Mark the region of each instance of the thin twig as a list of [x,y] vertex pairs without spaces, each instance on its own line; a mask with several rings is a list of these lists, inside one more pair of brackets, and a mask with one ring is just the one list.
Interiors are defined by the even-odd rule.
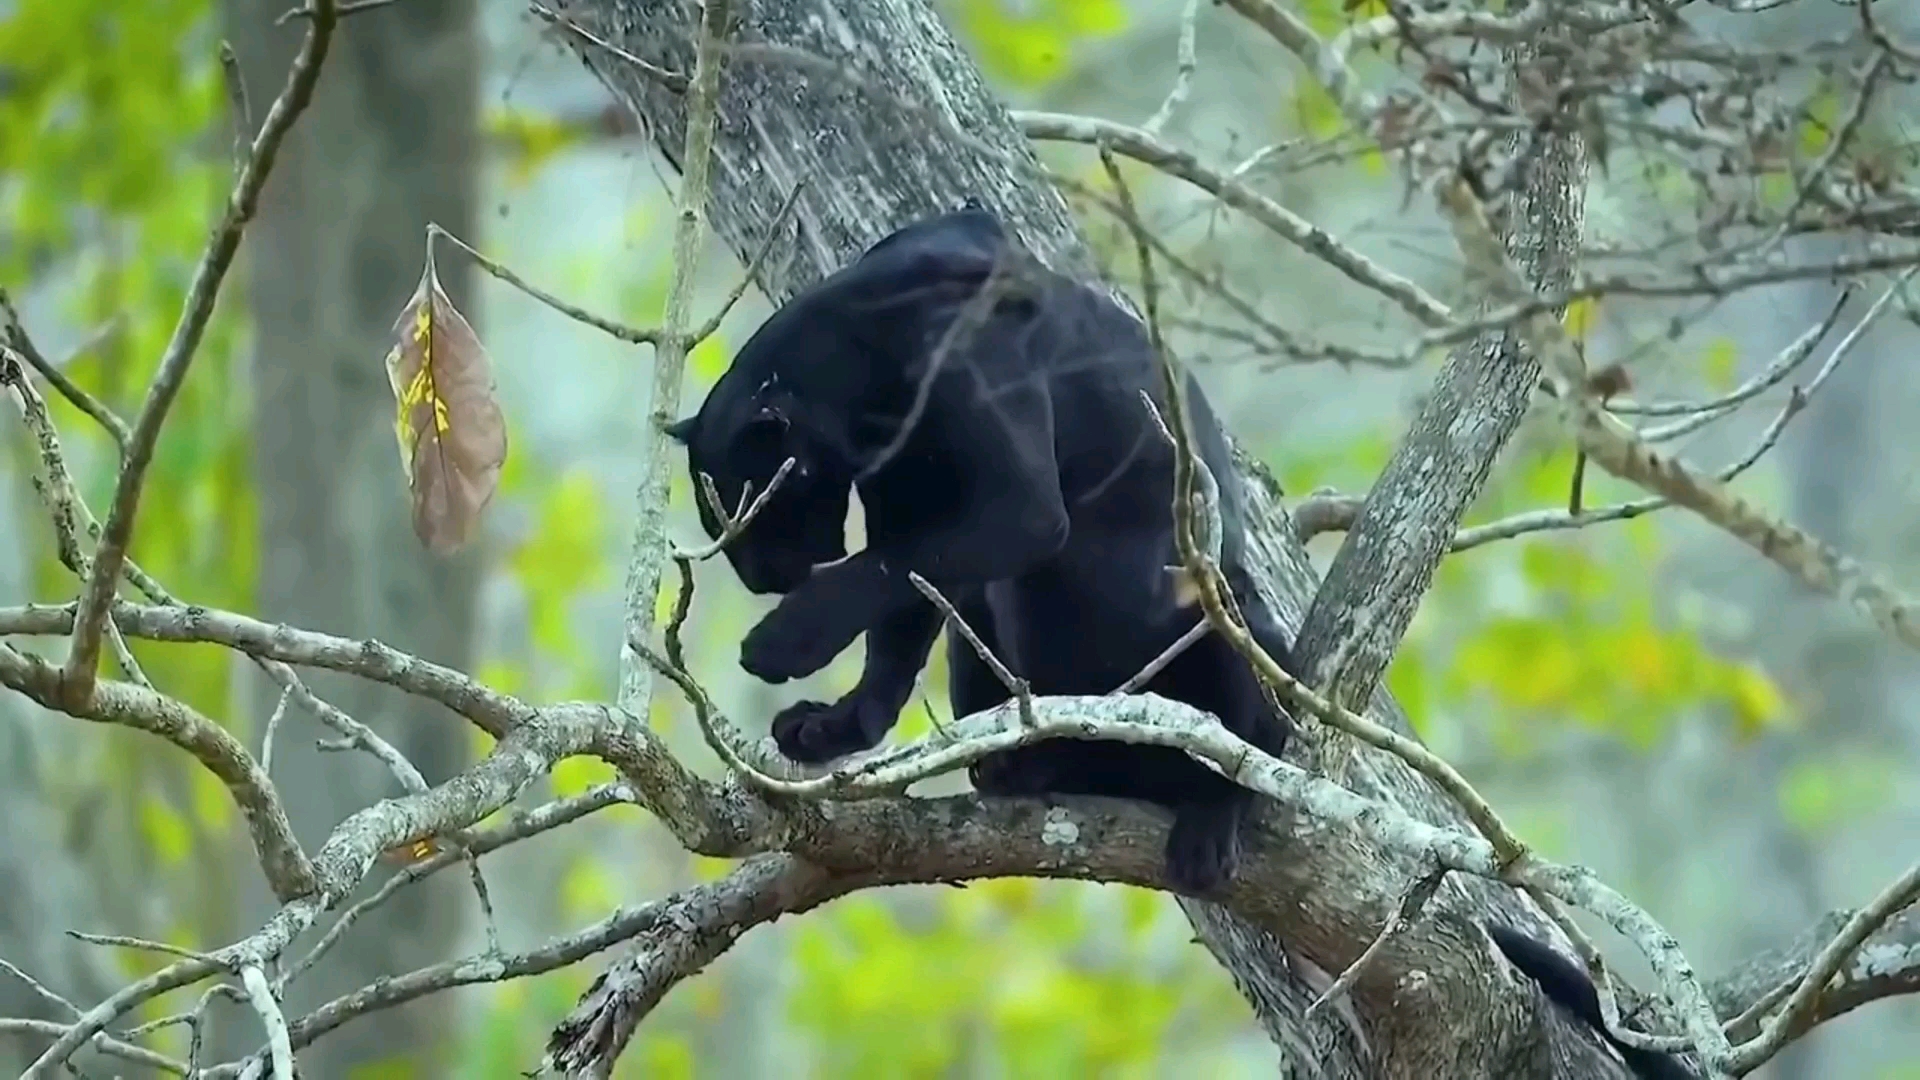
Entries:
[[1184,108],[1191,93],[1192,82],[1197,69],[1196,36],[1200,5],[1199,0],[1188,0],[1182,14],[1177,49],[1177,67],[1174,85],[1155,113],[1142,126],[1142,130],[1151,135],[1158,135],[1162,128],[1173,119],[1177,112]]
[[272,773],[272,766],[278,730],[285,716],[292,688],[288,685],[283,687],[265,726],[259,758],[261,770],[270,777]]
[[1138,691],[1181,654],[1204,636],[1211,628],[1210,622],[1204,617],[1133,676],[1114,690],[1113,694],[1129,694]]
[[1773,1056],[1810,1023],[1822,992],[1870,936],[1896,914],[1920,899],[1920,863],[1916,863],[1883,889],[1870,903],[1853,914],[1830,942],[1820,950],[1781,1009],[1756,1038],[1742,1045],[1732,1054],[1729,1064],[1744,1074]]
[[[1720,413],[1745,402],[1782,382],[1811,356],[1818,344],[1837,323],[1841,313],[1854,294],[1853,288],[1842,289],[1821,318],[1776,354],[1774,359],[1751,378],[1726,394],[1709,400],[1645,403],[1618,401],[1608,402],[1607,409],[1617,415],[1661,416],[1690,416],[1702,413]],[[1659,429],[1642,430],[1642,437],[1656,440],[1662,437]]]
[[722,534],[704,546],[689,550],[674,550],[672,557],[690,562],[703,561],[717,554],[741,535],[762,510],[796,464],[796,459],[790,457],[784,460],[764,489],[756,495],[751,491],[751,482],[743,489],[740,506],[736,506],[731,514],[719,504],[718,496],[710,477],[703,473],[700,495],[714,514],[723,524]]
[[471,258],[483,271],[565,316],[628,343],[658,345],[662,339],[663,330],[657,328],[639,329],[591,313],[529,283],[499,262],[488,257],[436,223],[430,223],[426,226],[429,245],[437,239],[445,239]]
[[208,954],[163,942],[122,935],[103,935],[68,929],[66,935],[75,939],[89,944],[106,947],[125,948],[158,953],[196,960],[210,959]]
[[[98,1052],[138,1065],[177,1076],[191,1076],[190,1066],[170,1057],[125,1041],[111,1038],[103,1033],[94,1035],[88,1045]],[[35,1040],[58,1037],[68,1029],[69,1025],[53,1021],[19,1018],[0,1018],[0,1035],[25,1034],[36,1036]]]
[[1451,309],[1411,280],[1390,271],[1305,218],[1246,185],[1202,164],[1194,155],[1164,143],[1152,134],[1110,121],[1064,114],[1016,111],[1014,118],[1030,138],[1103,145],[1207,192],[1359,284],[1387,296],[1425,326],[1445,329],[1456,325]]
[[716,333],[726,316],[743,296],[748,287],[757,280],[774,245],[806,186],[805,178],[795,183],[769,225],[766,234],[750,260],[744,273],[712,316],[691,334],[693,345],[702,342]]
[[223,40],[219,43],[218,55],[228,96],[234,135],[233,153],[235,171],[244,169],[253,135],[253,118],[242,71],[236,54],[230,42]]
[[690,83],[686,75],[670,71],[639,57],[552,10],[536,0],[528,4],[534,13],[548,23],[576,36],[630,64],[674,93],[687,94]]
[[61,363],[50,362],[34,345],[5,289],[0,287],[0,315],[5,321],[3,343],[17,350],[27,363],[77,408],[100,424],[114,441],[117,450],[123,457],[131,437],[131,431],[123,420],[108,407],[72,380],[63,369],[76,358],[99,346],[126,327],[125,317],[116,316],[92,333]]
[[0,971],[9,974],[22,983],[38,997],[55,1006],[63,1012],[76,1017],[81,1014],[81,1010],[69,1000],[46,986],[17,966],[0,956]]
[[[400,2],[400,0],[343,0],[336,5],[336,16],[343,17],[382,8]],[[281,26],[297,18],[312,18],[316,12],[314,6],[310,3],[305,6],[289,9],[276,18],[274,26]]]
[[1358,978],[1391,940],[1415,923],[1450,872],[1449,868],[1436,866],[1413,883],[1367,948],[1320,994],[1307,1006],[1306,1015],[1311,1017],[1327,1005],[1336,1002],[1349,991]]
[[[754,764],[742,749],[747,743],[732,723],[714,704],[702,686],[682,667],[654,650],[644,640],[629,640],[629,647],[656,672],[675,684],[694,710],[697,723],[707,744],[728,768],[749,785],[766,793],[789,795],[813,788],[806,782],[787,781]],[[829,778],[829,786],[838,786]],[[685,562],[677,562],[677,566],[686,566]]]
[[992,651],[941,592],[916,572],[908,571],[908,580],[930,602],[939,610],[949,628],[963,639],[1015,699],[1023,724],[1033,726],[1033,711],[1031,688],[1025,679],[1013,674]]

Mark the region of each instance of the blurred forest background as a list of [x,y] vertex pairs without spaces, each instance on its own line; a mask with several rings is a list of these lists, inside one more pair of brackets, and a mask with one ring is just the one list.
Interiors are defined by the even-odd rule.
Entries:
[[[436,222],[568,301],[635,326],[659,323],[669,268],[671,184],[599,86],[516,0],[409,0],[347,21],[312,110],[297,129],[158,452],[136,547],[141,564],[186,600],[395,644],[535,701],[612,697],[650,351],[616,342],[441,253],[439,274],[492,351],[513,448],[482,538],[453,560],[431,556],[411,537],[382,358]],[[1669,926],[1706,973],[1802,930],[1822,910],[1857,903],[1911,859],[1920,802],[1920,661],[1722,535],[1671,513],[1495,543],[1450,557],[1389,677],[1421,733],[1549,857],[1588,863]],[[1276,1051],[1168,898],[1120,886],[1004,880],[868,892],[756,931],[648,1019],[620,1065],[623,1078],[1271,1076]],[[123,415],[135,411],[232,174],[234,127],[217,42],[232,41],[256,114],[277,90],[299,27],[273,24],[290,0],[0,0],[0,276],[44,350]],[[166,958],[81,944],[64,931],[133,934],[193,948],[235,940],[272,909],[230,800],[212,775],[145,736],[50,715],[0,695],[0,955],[76,1002],[93,1002]],[[1326,97],[1254,57],[1242,26],[1201,17],[1199,75],[1179,135],[1223,160],[1294,139],[1255,176],[1264,191],[1443,296],[1459,295],[1447,238],[1377,159],[1350,152]],[[1897,318],[1876,326],[1741,488],[1844,549],[1920,581],[1919,331]],[[1194,307],[1180,327],[1230,425],[1296,498],[1322,486],[1363,493],[1432,372],[1259,356],[1213,313]],[[1153,111],[1172,77],[1181,5],[1173,0],[943,0],[942,13],[1015,106],[1135,119]],[[464,989],[356,1021],[301,1054],[306,1075],[332,1080],[517,1076],[591,979],[594,961],[533,979]],[[720,871],[625,805],[487,857],[497,935],[517,949]],[[1626,358],[1642,399],[1725,391],[1820,319],[1839,294],[1814,281],[1756,290],[1690,313],[1667,363],[1634,365],[1635,344],[1665,339],[1675,308],[1622,299],[1575,311],[1590,349]],[[1264,316],[1312,338],[1367,342],[1381,303],[1161,178],[1141,178],[1153,224],[1193,259],[1252,285]],[[408,888],[349,935],[287,1003],[291,1015],[380,977],[483,948],[489,930],[461,873]],[[1830,1022],[1756,1076],[1920,1079],[1920,1002],[1908,997]],[[34,446],[9,415],[0,473],[0,603],[65,602],[74,592],[28,481]],[[316,751],[319,723],[292,710],[275,770],[303,841],[393,788],[372,758]],[[278,695],[226,649],[139,642],[132,649],[153,680],[255,744]],[[737,671],[735,643],[763,605],[708,562],[693,627],[694,673],[749,724],[819,687],[766,688]],[[388,735],[436,782],[484,750],[484,737],[446,712],[381,687],[315,674],[314,691]],[[1469,523],[1565,502],[1573,452],[1557,435],[1521,433]],[[51,401],[86,497],[101,508],[113,483],[114,445],[100,428],[59,398]],[[691,363],[685,401],[695,402],[767,309],[751,291]],[[1738,23],[1778,46],[1855,16],[1819,3]],[[1735,457],[1767,419],[1763,411],[1703,430],[1684,450],[1707,462]],[[687,760],[718,771],[678,700],[663,694],[652,719]],[[614,779],[604,763],[575,757],[521,801],[528,806]],[[1630,236],[1639,213],[1596,177],[1588,237]],[[259,1045],[252,1014],[217,1003],[209,1037],[230,1053]],[[742,270],[716,243],[703,257],[701,312],[713,310]],[[0,1016],[52,1016],[30,988],[0,972]],[[1101,169],[1084,149],[1043,147],[1048,161],[1091,184]],[[0,1031],[0,1071],[18,1071],[45,1043]],[[1322,31],[1347,18],[1340,0],[1301,0]],[[859,668],[852,651],[815,682],[844,688]],[[676,536],[698,536],[684,489],[675,491]],[[1589,504],[1631,493],[1589,472]],[[178,994],[141,1011],[148,1020],[192,1006]],[[898,735],[924,732],[930,717],[916,705]],[[186,1029],[149,1044],[184,1056]],[[942,661],[934,661],[928,699],[944,703]],[[1126,237],[1100,221],[1093,233],[1117,252]]]

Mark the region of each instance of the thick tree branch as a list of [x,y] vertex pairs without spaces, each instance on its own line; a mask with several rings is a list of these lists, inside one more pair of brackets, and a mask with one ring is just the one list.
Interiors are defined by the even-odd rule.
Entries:
[[[557,1035],[547,1063],[575,1075],[595,1061],[607,1060],[671,987],[695,975],[750,929],[860,889],[887,884],[961,881],[972,875],[1028,874],[1117,881],[1157,887],[1158,818],[1148,810],[1101,800],[1077,800],[1052,808],[1021,800],[976,801],[959,797],[937,800],[880,799],[841,809],[845,817],[810,837],[806,860],[778,853],[750,857],[725,878],[619,911],[580,930],[508,957],[469,956],[389,979],[334,1000],[289,1025],[296,1050],[366,1013],[455,987],[527,977],[574,964],[595,953],[641,936],[649,944],[623,952],[599,977]],[[1819,1003],[1818,1022],[1878,999],[1920,989],[1920,927],[1910,915],[1880,930]],[[1712,993],[1721,1015],[1737,1015],[1782,981],[1793,978],[1833,936],[1849,913],[1832,914],[1783,951],[1756,958],[1713,984]],[[1234,900],[1236,908],[1273,895],[1263,875],[1247,882],[1251,898]],[[244,1062],[216,1067],[206,1079],[237,1077]],[[498,830],[480,835],[489,850],[504,839]]]

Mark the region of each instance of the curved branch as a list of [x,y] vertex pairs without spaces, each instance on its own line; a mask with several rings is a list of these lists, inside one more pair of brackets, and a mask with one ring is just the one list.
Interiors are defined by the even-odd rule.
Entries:
[[246,824],[265,875],[277,898],[283,903],[313,892],[317,885],[314,868],[300,846],[269,777],[244,746],[219,725],[179,701],[144,687],[117,681],[98,682],[86,705],[75,710],[63,694],[61,670],[39,657],[0,644],[0,682],[45,707],[91,721],[119,725],[159,736],[189,753],[226,785]]
[[[313,889],[284,903],[266,925],[252,936],[209,955],[182,960],[121,989],[83,1015],[30,1066],[22,1080],[48,1078],[73,1053],[125,1013],[166,992],[224,972],[231,973],[273,961],[324,912],[358,887],[381,854],[423,838],[461,830],[504,806],[564,757],[590,749],[594,725],[605,720],[603,709],[557,707],[539,714],[543,722],[526,724],[499,741],[484,759],[427,792],[383,801],[349,816],[335,828],[312,860]],[[115,698],[124,684],[99,682],[95,700]]]
[[[159,641],[217,643],[252,656],[359,676],[441,703],[495,737],[502,737],[534,713],[533,707],[485,686],[462,672],[412,656],[370,639],[358,640],[263,621],[235,613],[199,606],[156,606],[117,601],[110,608],[115,625],[129,636]],[[69,633],[75,618],[76,604],[0,607],[0,634],[49,635]]]
[[[1106,800],[1072,799],[1051,807],[1029,800],[989,800],[958,796],[935,800],[885,798],[842,809],[849,816],[812,838],[806,859],[781,853],[751,857],[717,881],[691,886],[663,899],[621,909],[580,930],[507,957],[472,956],[436,965],[367,986],[327,1003],[289,1025],[296,1050],[360,1016],[459,986],[524,978],[565,967],[607,948],[641,937],[609,965],[555,1031],[543,1064],[569,1075],[590,1074],[594,1063],[612,1060],[640,1022],[680,983],[696,975],[752,928],[806,911],[861,889],[885,885],[952,882],[1006,875],[1116,881],[1147,887],[1164,887],[1158,876],[1159,816],[1136,805]],[[1920,991],[1920,916],[1911,913],[1880,930],[1820,1000],[1815,1024],[1881,998]],[[1711,992],[1720,1016],[1736,1016],[1782,981],[1794,978],[1843,925],[1849,913],[1833,913],[1783,949],[1754,959],[1713,982]],[[1262,864],[1232,901],[1237,910],[1281,906],[1267,885],[1272,868]],[[244,1061],[209,1070],[206,1080],[229,1080],[242,1072]]]

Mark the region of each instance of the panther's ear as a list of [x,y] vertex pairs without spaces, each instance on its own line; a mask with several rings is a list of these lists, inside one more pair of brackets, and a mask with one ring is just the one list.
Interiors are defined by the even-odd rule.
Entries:
[[670,424],[664,428],[665,433],[671,438],[684,446],[690,442],[696,427],[697,416],[691,416]]

